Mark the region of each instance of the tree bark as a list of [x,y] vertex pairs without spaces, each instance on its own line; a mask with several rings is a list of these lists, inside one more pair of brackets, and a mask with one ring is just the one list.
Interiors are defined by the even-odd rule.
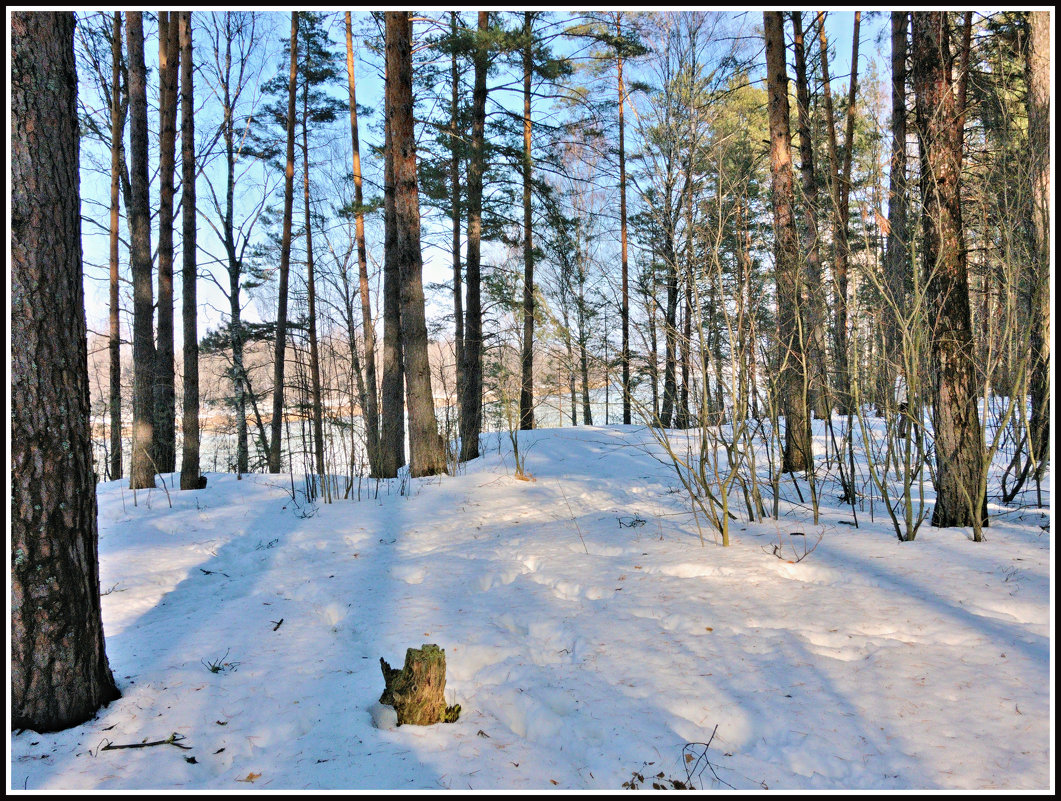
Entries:
[[357,243],[360,293],[365,357],[365,394],[362,404],[362,415],[365,422],[370,470],[373,476],[379,476],[380,447],[379,414],[377,397],[378,389],[376,366],[375,328],[372,316],[367,265],[367,252],[364,223],[361,164],[360,160],[351,15],[346,11],[347,61],[349,84],[349,99],[353,153],[353,174],[355,194],[355,235]]
[[[452,234],[451,245],[453,268],[453,301],[454,305],[456,394],[459,403],[463,393],[464,347],[464,321],[461,258],[461,220],[460,139],[463,134],[459,121],[459,76],[456,45],[451,50],[450,82],[451,86],[450,126],[450,173]],[[458,12],[450,11],[450,32],[455,44],[458,34]]]
[[[399,468],[405,464],[405,425],[404,362],[402,349],[401,290],[401,277],[397,259],[393,131],[390,110],[391,94],[388,90],[385,94],[384,197],[384,218],[385,232],[384,255],[383,310],[384,323],[383,340],[383,372],[381,390],[381,477],[395,477]],[[384,68],[389,79],[389,59]]]
[[109,320],[109,406],[111,428],[109,478],[114,481],[122,477],[122,439],[120,339],[119,258],[119,196],[121,171],[120,154],[120,143],[124,134],[124,109],[121,101],[120,84],[122,37],[121,12],[115,11],[112,35],[111,157],[110,233]]
[[160,155],[159,159],[160,187],[158,263],[159,269],[159,286],[154,398],[155,408],[153,437],[156,470],[166,474],[175,470],[175,398],[174,357],[174,289],[173,272],[174,182],[177,100],[177,81],[179,56],[177,19],[165,11],[159,11],[159,82],[160,86],[159,127]]
[[1037,462],[1036,474],[1041,480],[1050,456],[1050,304],[1049,286],[1050,264],[1050,35],[1050,13],[1045,11],[1029,12],[1029,41],[1026,59],[1029,148],[1031,165],[1032,219],[1034,247],[1031,269],[1031,345],[1032,357],[1030,383],[1031,417],[1030,425],[1035,458]]
[[907,129],[906,90],[909,12],[891,12],[892,74],[891,162],[889,173],[889,202],[887,248],[885,256],[885,278],[889,293],[898,311],[889,308],[885,309],[887,355],[890,364],[897,362],[901,343],[900,320],[895,316],[907,308],[907,292],[912,285],[909,243],[907,161],[906,151]]
[[523,336],[521,360],[520,419],[520,430],[534,429],[533,390],[534,311],[534,261],[532,227],[532,199],[531,195],[532,163],[531,143],[532,138],[531,101],[533,34],[533,23],[535,12],[525,10],[523,32],[523,153],[522,176],[524,284],[523,289]]
[[270,473],[279,473],[281,468],[283,416],[284,412],[284,362],[285,358],[289,272],[292,231],[294,156],[294,128],[298,59],[298,40],[299,12],[291,11],[290,64],[287,122],[287,141],[283,227],[279,273],[278,305],[274,359],[274,384],[269,456],[268,465]]
[[850,258],[848,231],[850,177],[853,149],[853,131],[857,85],[860,12],[855,11],[851,68],[845,138],[845,153],[842,167],[839,159],[828,64],[828,47],[824,21],[819,30],[823,89],[830,164],[829,181],[832,190],[833,248],[836,310],[834,342],[839,404],[844,413],[850,409],[850,391],[847,359],[848,277]]
[[[629,332],[629,294],[626,181],[624,116],[625,90],[622,52],[616,52],[618,99],[618,144],[620,203],[621,273],[621,304],[622,350],[621,354],[623,398],[623,424],[631,425],[631,386]],[[623,12],[616,11],[616,42],[621,41],[622,33],[621,25]]]
[[945,12],[913,12],[912,47],[912,76],[922,157],[921,169],[923,265],[931,328],[930,338],[934,385],[933,419],[935,435],[936,483],[937,496],[931,523],[935,527],[973,526],[979,539],[975,513],[986,523],[986,500],[980,480],[984,449],[977,405],[979,390],[975,378],[974,352],[970,321],[967,266],[960,195],[961,147],[963,110],[958,107],[952,75],[948,25]]
[[182,203],[182,317],[183,339],[183,403],[182,424],[183,446],[180,485],[182,490],[198,489],[200,485],[199,357],[197,330],[197,290],[196,237],[197,229],[195,187],[196,175],[194,129],[193,53],[190,11],[180,11],[179,18],[181,131]]
[[11,16],[11,365],[11,727],[48,733],[85,722],[101,707],[120,696],[107,662],[101,616],[97,543],[97,504],[92,459],[80,217],[79,152],[74,45],[75,20],[71,12],[13,12]]
[[804,334],[807,346],[810,395],[809,404],[823,419],[829,416],[827,354],[825,335],[827,314],[823,291],[818,222],[819,201],[811,135],[810,99],[801,11],[792,11],[791,15],[794,29],[794,61],[798,115],[798,130],[800,138],[800,164],[801,182],[805,204],[804,248],[806,252],[804,275],[806,287],[806,330]]
[[130,474],[130,489],[152,488],[156,486],[153,454],[154,398],[153,391],[155,350],[153,340],[153,295],[150,232],[146,79],[142,12],[126,12],[130,109],[131,149],[130,177],[131,201],[128,212],[131,235],[131,262],[134,297],[133,322],[133,356],[134,374],[133,397],[133,437]]
[[782,472],[806,470],[812,467],[810,429],[804,393],[805,367],[799,321],[800,313],[799,241],[794,219],[794,182],[791,158],[791,146],[783,18],[781,12],[764,12],[764,27],[766,44],[773,215],[774,221],[780,369],[780,405],[785,417],[785,439]]
[[478,16],[478,34],[473,57],[474,65],[474,81],[470,163],[467,182],[467,213],[468,239],[466,259],[466,277],[467,297],[464,336],[464,352],[465,362],[460,414],[461,462],[479,457],[479,440],[482,424],[482,326],[480,262],[482,203],[487,85],[488,53],[486,37],[489,26],[489,11],[479,11]]
[[391,124],[391,141],[394,191],[395,253],[401,284],[401,317],[402,347],[406,385],[406,402],[409,420],[410,476],[415,477],[439,474],[446,471],[445,450],[437,426],[431,380],[422,275],[422,263],[412,87],[412,22],[409,12],[386,12],[387,52],[387,92],[390,97],[387,111]]
[[306,234],[307,270],[307,288],[309,351],[309,364],[311,387],[312,421],[315,450],[315,468],[323,487],[325,478],[323,423],[323,412],[316,316],[316,301],[315,268],[312,232],[312,222],[310,202],[310,189],[308,141],[309,110],[308,105],[309,81],[303,86],[303,109],[302,142],[304,177],[304,203]]

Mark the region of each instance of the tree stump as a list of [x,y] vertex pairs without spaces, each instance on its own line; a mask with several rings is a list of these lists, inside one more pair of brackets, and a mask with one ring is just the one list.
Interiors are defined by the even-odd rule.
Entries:
[[381,656],[380,663],[386,686],[379,700],[380,703],[393,706],[397,715],[397,724],[431,725],[440,722],[455,722],[459,716],[460,704],[448,708],[444,701],[445,678],[445,651],[434,644],[423,644],[421,649],[408,648],[403,669],[394,669]]

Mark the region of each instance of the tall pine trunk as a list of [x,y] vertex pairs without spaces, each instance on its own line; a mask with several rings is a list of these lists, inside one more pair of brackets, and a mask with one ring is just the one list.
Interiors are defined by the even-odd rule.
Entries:
[[289,273],[292,230],[294,160],[294,127],[298,62],[298,40],[299,12],[291,11],[290,66],[287,120],[287,140],[283,226],[279,275],[278,304],[274,358],[274,384],[269,456],[268,465],[270,473],[279,473],[281,469],[282,439],[285,383],[284,378]]
[[907,295],[912,283],[909,242],[907,160],[906,151],[907,129],[906,89],[909,12],[891,12],[892,75],[891,158],[889,174],[889,192],[887,246],[885,256],[885,281],[895,309],[890,306],[884,311],[886,344],[889,365],[895,364],[889,371],[889,375],[899,371],[898,363],[901,345],[900,320],[896,317],[907,308]]
[[446,471],[445,450],[437,426],[432,389],[422,276],[422,255],[420,247],[420,224],[412,88],[412,22],[409,12],[386,12],[388,115],[390,119],[394,193],[395,248],[401,286],[401,314],[402,352],[406,384],[406,402],[409,419],[410,473],[413,477],[439,474]]
[[309,350],[309,363],[311,390],[312,417],[316,472],[323,487],[325,479],[323,424],[323,413],[316,314],[316,293],[315,266],[312,233],[312,222],[310,202],[310,189],[308,139],[308,127],[309,121],[308,98],[309,87],[307,82],[303,89],[303,111],[302,142],[304,177],[304,206],[306,233],[307,265],[307,287]]
[[120,88],[121,76],[120,72],[122,39],[121,12],[115,11],[112,38],[111,150],[110,238],[109,313],[109,370],[110,458],[108,473],[111,480],[121,479],[122,473],[122,438],[120,340],[119,260],[119,237],[120,145],[124,129],[124,116]]
[[182,490],[199,489],[200,456],[199,383],[197,320],[196,211],[195,188],[196,173],[194,131],[193,51],[190,11],[180,11],[179,18],[181,132],[182,154],[182,295],[183,360],[184,364],[182,429],[183,445],[180,485]]
[[[618,147],[620,202],[621,276],[621,323],[622,349],[621,353],[623,404],[623,424],[631,425],[631,385],[629,331],[629,287],[628,264],[626,175],[624,119],[625,89],[623,74],[623,59],[622,52],[617,50],[616,58],[618,97]],[[622,11],[616,11],[616,41],[622,41]]]
[[375,328],[372,316],[367,265],[367,251],[364,224],[361,164],[360,159],[351,14],[346,11],[346,22],[348,83],[353,157],[353,175],[355,194],[355,235],[357,243],[360,294],[362,315],[365,359],[365,393],[361,400],[362,416],[365,422],[369,465],[373,476],[379,476],[380,448],[378,389],[376,366]]
[[835,300],[834,355],[836,363],[839,407],[845,412],[850,410],[850,380],[848,370],[848,351],[847,342],[850,247],[848,237],[850,178],[853,148],[853,132],[857,86],[860,13],[855,11],[851,67],[845,137],[845,152],[842,166],[839,157],[828,63],[828,44],[823,20],[819,34],[824,102],[830,167],[829,180],[832,196],[833,241]]
[[794,217],[794,180],[791,159],[791,140],[789,128],[789,109],[782,12],[764,12],[764,24],[767,65],[773,215],[775,236],[775,268],[777,291],[780,373],[780,406],[785,418],[785,441],[783,450],[782,471],[787,472],[810,469],[812,462],[809,417],[805,401],[805,363],[799,322],[800,314],[799,240]]
[[1045,11],[1034,11],[1029,14],[1029,38],[1026,69],[1028,88],[1027,104],[1032,198],[1032,227],[1034,238],[1033,261],[1031,267],[1031,345],[1032,357],[1030,387],[1031,401],[1031,433],[1037,465],[1036,476],[1042,478],[1050,452],[1050,301],[1049,286],[1050,264],[1050,63],[1050,13]]
[[794,33],[794,62],[798,111],[798,130],[800,138],[800,162],[801,184],[806,208],[804,232],[806,303],[806,330],[804,334],[807,347],[810,405],[822,419],[829,416],[827,353],[825,337],[827,314],[823,290],[818,221],[819,203],[811,129],[810,98],[802,22],[802,12],[794,10],[791,14]]
[[474,53],[474,75],[471,152],[467,183],[467,213],[468,239],[466,259],[466,277],[467,297],[464,336],[464,383],[462,389],[460,423],[461,450],[460,459],[465,461],[479,457],[479,440],[482,424],[482,326],[480,260],[482,204],[487,86],[488,53],[486,36],[489,25],[489,11],[478,11],[478,31]]
[[[384,197],[384,222],[385,232],[384,255],[383,308],[384,325],[383,336],[383,372],[381,390],[381,477],[395,477],[399,468],[405,464],[405,427],[404,364],[402,348],[401,291],[401,278],[397,260],[393,144],[393,134],[390,108],[391,94],[388,90],[385,94]],[[390,70],[388,61],[384,70]]]
[[131,240],[131,267],[134,297],[133,320],[133,436],[130,475],[130,489],[152,488],[156,486],[155,476],[156,470],[153,456],[154,398],[153,390],[155,351],[153,340],[153,305],[148,169],[148,142],[146,76],[142,12],[126,12],[130,107],[131,159],[130,168],[131,202],[128,211]]
[[930,340],[934,389],[933,418],[934,422],[937,496],[931,523],[935,527],[974,526],[976,539],[980,538],[978,522],[986,523],[986,497],[980,484],[984,448],[977,410],[978,387],[976,383],[960,190],[963,109],[959,105],[951,72],[951,53],[946,12],[913,12],[912,45],[912,80],[916,101],[918,133],[921,147],[922,255],[931,330]]
[[462,395],[464,360],[464,341],[463,298],[461,258],[461,178],[460,140],[463,134],[459,121],[459,77],[456,42],[459,33],[457,11],[450,11],[450,33],[454,46],[451,51],[450,72],[451,95],[449,140],[450,148],[450,174],[451,206],[450,210],[452,227],[451,249],[453,268],[453,295],[455,330],[455,353],[456,395],[458,402]]
[[61,730],[88,721],[100,707],[120,696],[106,658],[100,603],[96,488],[92,462],[86,324],[83,292],[74,21],[72,12],[15,12],[11,16],[11,281],[11,619],[11,722],[13,729],[25,728],[40,732]]
[[523,337],[521,359],[520,430],[534,429],[533,382],[534,315],[535,311],[534,292],[534,261],[532,227],[532,197],[531,193],[532,167],[531,143],[532,139],[531,100],[533,37],[533,23],[535,12],[525,10],[523,32],[523,149],[522,178],[524,283],[523,290]]
[[175,470],[175,413],[173,235],[175,186],[174,181],[177,104],[177,80],[179,55],[177,18],[168,12],[159,11],[159,79],[160,89],[159,122],[160,157],[159,161],[160,187],[158,265],[159,271],[159,286],[154,395],[155,403],[154,451],[157,471],[169,473]]

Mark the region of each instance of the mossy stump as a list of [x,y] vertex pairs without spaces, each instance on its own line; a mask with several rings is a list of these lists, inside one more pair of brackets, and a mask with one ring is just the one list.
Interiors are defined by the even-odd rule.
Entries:
[[381,656],[380,663],[386,686],[378,702],[391,705],[397,713],[397,724],[431,725],[440,722],[455,722],[459,716],[460,704],[447,707],[444,700],[445,678],[445,652],[435,644],[423,644],[420,649],[408,648],[403,669],[394,669]]

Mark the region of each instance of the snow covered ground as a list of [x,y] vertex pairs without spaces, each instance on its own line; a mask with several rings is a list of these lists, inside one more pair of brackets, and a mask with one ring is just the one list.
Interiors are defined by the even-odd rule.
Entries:
[[[607,789],[684,781],[705,789],[917,788],[1044,789],[1052,788],[1052,583],[1049,509],[995,507],[985,543],[973,543],[968,530],[922,527],[915,542],[898,543],[887,520],[863,510],[853,528],[849,508],[826,498],[819,527],[804,507],[783,502],[781,521],[733,524],[729,549],[701,539],[671,468],[656,460],[652,436],[642,428],[620,427],[526,431],[519,439],[532,481],[516,480],[508,434],[484,436],[485,454],[456,476],[410,481],[363,484],[361,501],[308,504],[288,476],[211,474],[203,492],[131,492],[120,482],[99,485],[101,585],[108,657],[123,696],[83,726],[49,736],[26,731],[11,735],[11,787],[18,790],[218,789]],[[462,704],[460,721],[428,727],[376,727],[372,711],[384,686],[378,658],[400,666],[406,649],[434,642],[447,651],[447,702]],[[105,748],[171,739],[172,743],[132,749]]]

